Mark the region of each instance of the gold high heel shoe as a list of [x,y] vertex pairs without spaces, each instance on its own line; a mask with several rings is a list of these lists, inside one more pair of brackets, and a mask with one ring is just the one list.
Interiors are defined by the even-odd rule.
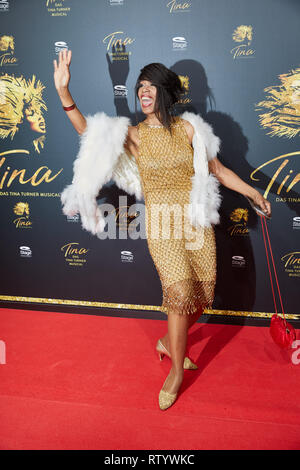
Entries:
[[174,402],[175,402],[177,397],[177,393],[175,394],[170,394],[170,393],[163,390],[161,390],[159,394],[159,406],[161,410],[165,410],[172,406]]
[[[161,410],[165,410],[172,406],[176,400],[178,395],[178,392],[174,394],[172,394],[168,392],[161,389],[159,395],[159,406]],[[162,388],[163,388],[165,383],[167,379],[166,379],[164,383]]]
[[[156,351],[157,349],[159,356],[161,362],[164,356],[165,355],[171,358],[171,356],[169,352],[159,339],[156,346]],[[194,370],[198,369],[198,366],[194,363],[192,362],[190,358],[186,357],[185,356],[184,361],[183,368],[186,370]]]

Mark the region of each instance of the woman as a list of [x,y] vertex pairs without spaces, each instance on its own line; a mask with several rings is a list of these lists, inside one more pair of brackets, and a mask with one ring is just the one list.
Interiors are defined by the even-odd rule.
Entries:
[[[163,292],[163,305],[168,315],[168,333],[158,341],[156,348],[161,358],[166,355],[171,358],[172,366],[159,394],[159,405],[162,410],[169,408],[175,401],[183,379],[185,369],[198,368],[185,355],[188,329],[197,321],[204,308],[212,305],[216,276],[216,254],[213,224],[219,222],[216,210],[221,203],[215,181],[250,198],[269,217],[271,213],[271,205],[260,193],[242,180],[233,172],[221,164],[216,155],[220,144],[219,140],[213,133],[211,127],[200,118],[187,113],[180,117],[172,116],[172,108],[179,98],[182,91],[180,80],[176,74],[161,64],[153,63],[143,68],[137,80],[136,91],[145,119],[136,126],[126,126],[126,137],[124,148],[128,156],[134,156],[141,180],[143,193],[145,198],[147,238],[149,250],[161,280]],[[54,80],[58,94],[71,122],[78,133],[85,136],[92,135],[92,124],[76,107],[68,89],[70,77],[71,50],[59,52],[59,61],[54,60]],[[101,231],[104,225],[94,201],[85,215],[84,208],[86,201],[83,188],[74,196],[73,186],[66,188],[62,199],[70,212],[76,199],[76,210],[82,213],[84,228],[96,234],[101,221]],[[171,218],[171,231],[166,238],[162,233],[165,228],[155,210],[162,205],[179,209],[179,215]],[[96,144],[96,139],[93,145],[82,150],[82,154],[74,166],[77,173],[74,177],[75,182],[86,180],[82,175],[88,163],[88,154]],[[96,135],[101,131],[101,122],[106,123],[102,115],[97,117]],[[195,215],[189,212],[189,217],[183,216],[185,206],[195,208]],[[208,159],[200,163],[204,140]],[[184,236],[177,235],[184,224]],[[96,225],[92,223],[94,214],[98,216]],[[206,184],[208,189],[205,195],[201,192]],[[97,170],[92,166],[97,159],[90,162],[95,174]],[[91,169],[88,176],[93,177]],[[128,162],[126,176],[130,166]],[[81,196],[83,202],[78,202]]]

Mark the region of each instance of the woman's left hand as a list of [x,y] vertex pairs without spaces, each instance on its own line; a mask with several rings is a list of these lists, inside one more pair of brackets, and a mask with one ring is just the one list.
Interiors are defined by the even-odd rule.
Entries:
[[265,199],[257,190],[255,194],[251,196],[251,198],[254,204],[255,204],[264,212],[267,217],[271,217],[271,206],[270,202],[266,199]]

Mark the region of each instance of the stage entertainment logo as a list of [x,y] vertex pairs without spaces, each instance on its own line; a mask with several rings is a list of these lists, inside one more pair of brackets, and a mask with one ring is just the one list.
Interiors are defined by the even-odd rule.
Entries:
[[125,33],[122,31],[116,31],[111,33],[104,37],[102,42],[106,45],[106,49],[107,53],[113,61],[122,60],[128,60],[129,56],[133,53],[127,50],[129,45],[130,47],[134,43],[135,39],[127,36],[125,37]]
[[74,223],[78,223],[80,221],[80,217],[79,214],[76,214],[72,216],[66,216],[67,220],[67,222]]
[[9,10],[9,1],[7,0],[0,0],[0,12],[8,12]]
[[12,66],[17,65],[18,61],[18,60],[14,55],[15,46],[14,41],[14,36],[4,35],[0,37],[0,66]]
[[69,266],[74,266],[81,267],[85,265],[87,261],[86,259],[87,253],[88,253],[90,249],[88,248],[80,247],[79,243],[77,242],[70,242],[61,247],[61,251],[64,253],[64,257],[66,262]]
[[281,260],[284,264],[285,271],[288,275],[290,277],[300,277],[300,252],[295,251],[286,254],[281,257]]
[[279,74],[280,84],[278,85],[270,86],[264,89],[267,95],[265,100],[259,102],[256,106],[256,111],[265,111],[261,114],[259,114],[259,121],[261,126],[269,131],[266,135],[291,138],[299,136],[300,128],[300,68],[297,68],[285,74]]
[[126,98],[127,96],[128,91],[126,86],[124,85],[115,85],[114,88],[114,97],[117,98]]
[[67,50],[68,50],[68,46],[66,42],[62,41],[56,41],[55,44],[55,54],[57,54],[58,55],[60,51],[62,51],[66,49]]
[[187,39],[186,41],[185,37],[177,36],[172,38],[173,47],[173,51],[185,51],[187,48]]
[[237,235],[241,236],[245,236],[249,235],[249,228],[247,227],[248,217],[248,209],[240,208],[236,208],[236,209],[232,211],[230,215],[230,220],[235,223],[227,228],[231,236]]
[[20,257],[27,258],[31,258],[32,256],[32,249],[31,251],[30,247],[26,246],[20,246],[19,249]]
[[66,4],[69,4],[69,0],[45,0],[46,2],[46,7],[49,14],[54,17],[61,16],[66,16],[70,13],[71,9],[70,7],[66,6]]
[[232,257],[232,267],[243,268],[245,267],[246,263],[245,258],[243,256],[235,255],[233,256]]
[[124,0],[109,0],[110,7],[111,6],[120,6],[124,4]]
[[230,52],[234,59],[249,58],[255,58],[255,52],[251,46],[253,35],[253,30],[252,26],[240,25],[233,31],[232,38],[234,42],[238,43],[238,45],[232,48]]
[[172,1],[168,1],[168,2],[166,5],[170,13],[189,12],[191,11],[191,5],[192,5],[191,1],[187,2],[175,0],[170,0]]
[[293,229],[300,229],[300,218],[299,216],[295,216],[294,218],[293,216]]
[[30,221],[29,214],[30,214],[29,207],[29,203],[19,202],[17,203],[16,203],[13,210],[16,215],[19,216],[12,222],[15,224],[16,228],[22,228],[20,229],[27,228],[32,228],[32,222]]
[[134,260],[133,255],[131,251],[127,251],[123,250],[122,252],[121,250],[121,261],[124,262],[133,262]]

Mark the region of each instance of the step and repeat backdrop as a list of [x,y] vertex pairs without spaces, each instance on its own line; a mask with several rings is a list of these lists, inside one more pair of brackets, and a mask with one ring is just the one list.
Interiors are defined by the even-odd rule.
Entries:
[[[137,201],[109,181],[99,193],[98,204],[107,204],[107,214],[116,219],[117,233],[115,239],[100,239],[81,229],[80,217],[67,217],[62,214],[60,196],[65,186],[71,182],[73,162],[79,149],[79,137],[62,108],[53,82],[53,61],[63,49],[72,49],[70,92],[83,115],[104,111],[111,116],[128,116],[134,125],[143,118],[139,108],[135,109],[134,86],[141,67],[152,62],[161,62],[179,74],[185,91],[177,107],[178,114],[187,110],[199,113],[212,127],[222,142],[219,160],[258,190],[272,203],[273,217],[267,222],[285,311],[294,319],[299,315],[300,247],[299,243],[300,227],[300,95],[299,28],[300,2],[296,0],[148,0],[0,0],[0,145],[1,269],[0,301],[24,304],[54,304],[84,306],[118,308],[126,315],[129,309],[146,310],[153,319],[161,309],[162,294],[160,281],[148,250],[146,238],[131,236],[142,217],[130,210]],[[215,227],[218,271],[214,305],[208,313],[222,315],[267,316],[275,311],[269,277],[260,219],[243,196],[222,186],[221,224]]]

